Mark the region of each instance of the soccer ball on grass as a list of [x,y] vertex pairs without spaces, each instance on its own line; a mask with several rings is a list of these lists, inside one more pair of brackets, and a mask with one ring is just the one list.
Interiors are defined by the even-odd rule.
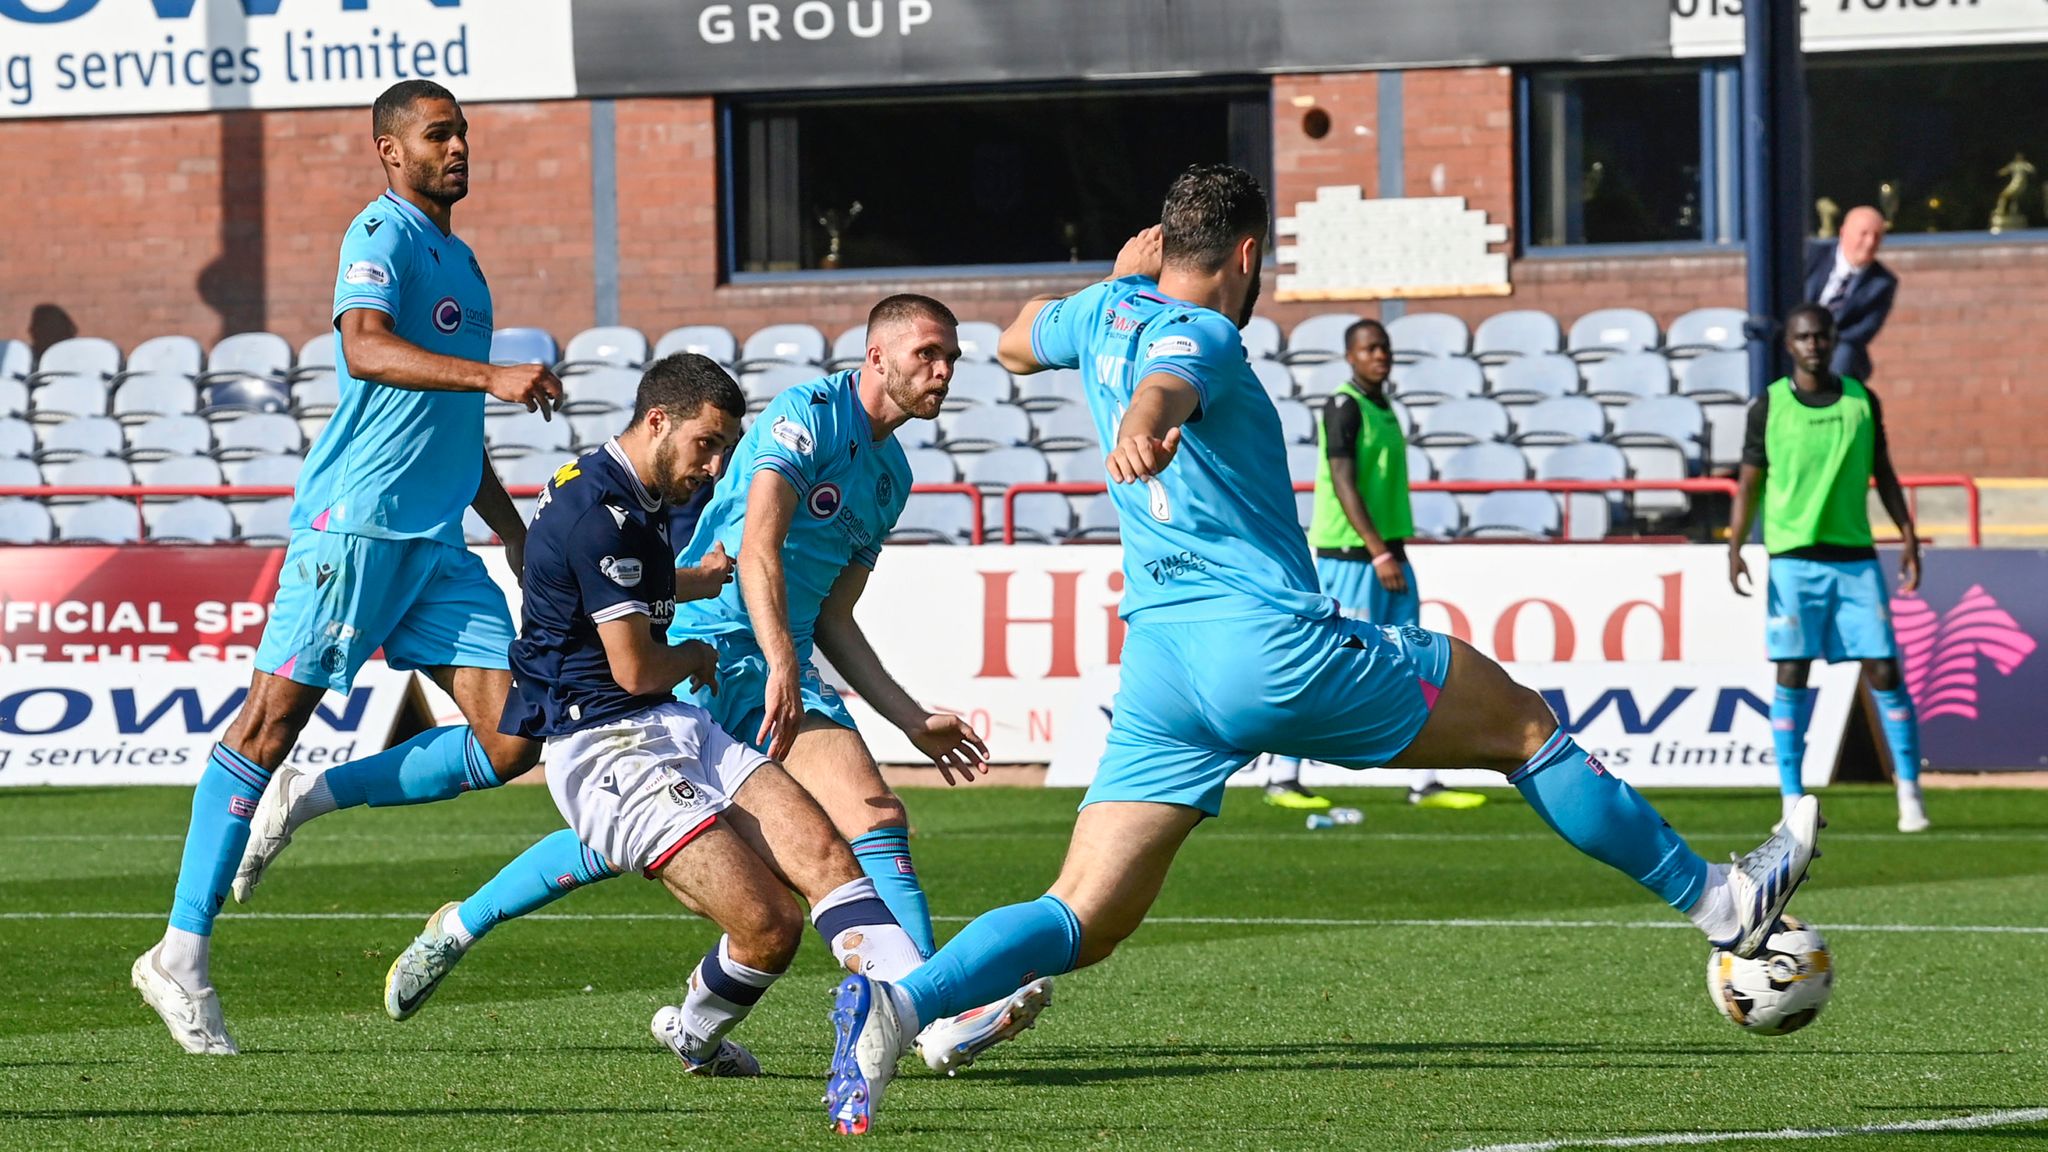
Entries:
[[1743,959],[1725,950],[1713,950],[1708,965],[1708,986],[1714,1003],[1724,1016],[1747,1031],[1764,1035],[1782,1035],[1802,1029],[1819,1015],[1831,996],[1834,973],[1832,955],[1819,931],[1787,915],[1765,941],[1764,948],[1752,959]]

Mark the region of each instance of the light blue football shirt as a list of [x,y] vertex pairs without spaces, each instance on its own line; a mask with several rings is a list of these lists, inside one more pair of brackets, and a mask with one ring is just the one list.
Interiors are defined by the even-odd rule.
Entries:
[[[849,563],[873,569],[885,536],[894,527],[908,497],[912,477],[906,455],[893,435],[878,441],[858,392],[859,370],[841,372],[785,390],[756,419],[740,443],[677,565],[695,565],[719,541],[730,556],[739,557],[749,491],[757,474],[771,470],[794,486],[799,502],[782,550],[790,631],[800,658],[809,659],[815,623],[824,599]],[[737,579],[713,599],[679,604],[669,634],[671,641],[754,631]]]
[[1080,369],[1099,438],[1108,450],[1139,382],[1158,372],[1186,379],[1201,399],[1196,415],[1184,427],[1177,457],[1149,484],[1109,484],[1120,522],[1126,583],[1120,610],[1123,617],[1183,620],[1213,618],[1267,607],[1310,619],[1337,615],[1338,605],[1322,594],[1298,518],[1278,411],[1251,369],[1236,325],[1216,311],[1165,297],[1150,279],[1129,277],[1096,285],[1043,307],[1032,326],[1033,358],[1043,366]]
[[[308,528],[390,539],[427,538],[463,548],[462,517],[477,491],[484,457],[483,393],[413,390],[361,381],[348,370],[338,331],[334,337],[341,400],[329,424],[312,446],[298,483],[291,524],[294,529]],[[469,247],[456,236],[443,234],[420,210],[387,191],[355,217],[343,239],[334,295],[333,318],[353,309],[374,309],[391,316],[395,335],[429,352],[481,362],[488,360],[494,317],[488,285]]]

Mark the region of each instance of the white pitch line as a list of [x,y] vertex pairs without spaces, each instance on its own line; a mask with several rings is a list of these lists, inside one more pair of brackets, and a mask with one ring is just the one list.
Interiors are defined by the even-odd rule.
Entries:
[[1904,1134],[1987,1129],[2048,1120],[2048,1107],[1999,1111],[1948,1118],[1869,1125],[1728,1132],[1691,1132],[1608,1138],[1582,1138],[1472,1146],[1458,1152],[1554,1152],[1559,1149],[1694,1146],[1741,1141],[1793,1141],[1882,1134]]
[[[1371,841],[1430,843],[1557,842],[1558,837],[1550,833],[1481,833],[1383,832],[1366,825],[1346,833],[1323,832],[1313,837],[1321,842],[1338,843],[1356,839]],[[1983,833],[1930,831],[1909,836],[1892,832],[1827,833],[1827,842],[1995,842],[2048,843],[2048,832]],[[96,843],[110,847],[141,842],[183,843],[183,834],[26,834],[0,837],[0,849],[10,844],[61,843]],[[1067,840],[1071,831],[972,830],[921,834],[917,838],[941,841],[974,840]],[[531,842],[538,837],[526,831],[478,832],[435,832],[432,841],[506,843]],[[1201,841],[1270,841],[1277,838],[1306,838],[1311,834],[1299,827],[1255,832],[1202,832]],[[367,835],[338,833],[321,837],[322,843],[420,843],[417,835]],[[1731,840],[1752,838],[1760,833],[1742,830],[1694,831],[1694,840]]]
[[[1505,929],[1574,930],[1687,930],[1691,925],[1675,920],[1633,921],[1570,919],[1238,917],[1159,916],[1146,919],[1148,924],[1174,926]],[[2048,925],[1835,924],[1817,925],[1829,932],[1907,934],[2048,935]],[[235,912],[222,912],[221,919],[255,921],[418,921],[418,912]],[[0,920],[45,921],[98,921],[161,920],[165,914],[159,911],[0,911]],[[520,918],[531,921],[582,922],[682,921],[692,918],[680,911],[673,913],[536,913]],[[933,916],[938,922],[965,923],[973,916]]]

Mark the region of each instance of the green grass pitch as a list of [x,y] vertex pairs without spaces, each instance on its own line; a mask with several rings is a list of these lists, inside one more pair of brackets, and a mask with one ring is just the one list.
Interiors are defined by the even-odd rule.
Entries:
[[[1888,792],[1830,790],[1825,855],[1794,909],[1826,931],[1840,971],[1835,1000],[1811,1029],[1777,1040],[1744,1035],[1715,1014],[1704,987],[1705,946],[1689,926],[1629,882],[1555,841],[1511,791],[1477,813],[1417,812],[1390,789],[1343,794],[1368,812],[1364,826],[1313,832],[1244,791],[1190,841],[1149,925],[1104,966],[1063,978],[1040,1028],[948,1082],[907,1061],[871,1142],[890,1148],[1457,1149],[1549,1140],[1885,1125],[2018,1110],[2016,1121],[1992,1129],[1833,1136],[1795,1143],[1825,1151],[2047,1149],[2048,1056],[2048,792],[1935,792],[1932,834],[1896,835]],[[757,1082],[691,1080],[645,1030],[714,936],[653,885],[632,877],[589,888],[485,940],[414,1021],[393,1024],[380,1010],[383,972],[429,910],[465,893],[558,820],[543,789],[513,788],[432,807],[341,813],[304,829],[248,910],[232,909],[217,927],[214,975],[244,1056],[208,1059],[179,1054],[128,985],[129,961],[161,932],[191,794],[173,789],[0,791],[0,1148],[344,1149],[799,1148],[831,1144],[820,1109],[832,968],[815,938],[739,1034],[769,1071]],[[977,910],[1042,893],[1062,858],[1075,793],[978,788],[910,793],[917,856],[945,937]],[[1651,800],[1711,858],[1753,846],[1776,814],[1774,796],[1656,792]],[[1796,1146],[1781,1136],[1713,1143],[1734,1150]]]

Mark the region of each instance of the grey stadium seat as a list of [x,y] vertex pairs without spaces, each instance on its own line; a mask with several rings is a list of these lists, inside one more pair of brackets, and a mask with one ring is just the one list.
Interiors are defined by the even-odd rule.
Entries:
[[1416,441],[1425,446],[1462,445],[1488,441],[1505,441],[1509,435],[1510,421],[1505,409],[1494,400],[1479,397],[1448,400],[1423,410],[1421,429]]
[[545,486],[552,478],[554,473],[569,457],[554,458],[541,453],[510,458],[494,464],[501,482],[509,488],[528,486]]
[[996,361],[1002,329],[999,325],[985,321],[968,321],[960,324],[957,331],[957,339],[962,350],[962,361],[992,362]]
[[836,371],[865,363],[867,351],[867,330],[864,324],[845,330],[834,340],[825,366]]
[[[1675,396],[1640,400],[1617,411],[1615,429],[1608,440],[1622,450],[1634,479],[1683,479],[1695,473],[1703,453],[1704,415],[1691,399]],[[1647,519],[1681,515],[1690,509],[1690,498],[1686,493],[1667,491],[1633,492],[1631,502],[1636,516]]]
[[253,544],[285,545],[289,540],[292,499],[287,496],[265,500],[240,503],[231,506],[239,538]]
[[208,455],[213,448],[213,425],[201,417],[189,415],[158,416],[130,427],[127,437],[128,446],[123,455],[132,462],[181,455]]
[[226,505],[210,498],[194,497],[168,504],[148,506],[145,510],[145,519],[150,540],[209,544],[232,540],[237,534],[234,518]]
[[1120,521],[1112,496],[1106,492],[1087,499],[1070,539],[1076,542],[1112,542],[1120,540]]
[[1309,408],[1299,401],[1284,400],[1276,403],[1275,408],[1280,420],[1283,437],[1288,443],[1314,443],[1317,439],[1317,421]]
[[1308,365],[1299,374],[1299,395],[1306,402],[1316,402],[1336,392],[1339,387],[1351,380],[1352,372],[1348,363],[1342,360],[1332,360]]
[[1050,465],[1042,452],[1033,447],[1007,447],[973,455],[963,462],[965,481],[981,488],[985,493],[998,494],[1014,484],[1049,482],[1052,474]]
[[1634,352],[1620,355],[1590,364],[1586,378],[1586,393],[1607,403],[1627,403],[1639,398],[1669,395],[1672,385],[1669,362],[1658,352]]
[[970,542],[975,510],[973,503],[961,495],[950,493],[913,493],[908,496],[896,526],[887,536],[890,543],[906,543],[962,544]]
[[1633,308],[1609,308],[1589,312],[1573,323],[1568,336],[1567,350],[1576,359],[1590,359],[1655,349],[1659,346],[1660,334],[1656,320],[1646,312]]
[[1386,326],[1393,353],[1397,359],[1410,360],[1422,357],[1463,356],[1469,352],[1471,345],[1471,332],[1463,319],[1447,313],[1423,312],[1403,315],[1387,322]]
[[1268,396],[1276,401],[1290,399],[1296,395],[1296,382],[1286,366],[1272,360],[1255,360],[1250,363],[1255,376]]
[[256,379],[282,383],[289,378],[292,367],[292,349],[282,336],[268,332],[246,332],[229,336],[215,345],[208,356],[205,373],[198,379],[202,385],[233,379]]
[[50,540],[54,532],[54,525],[49,511],[39,503],[26,499],[0,498],[0,543],[16,545],[42,544]]
[[1034,419],[1034,444],[1042,450],[1086,450],[1099,446],[1099,439],[1092,412],[1085,405],[1069,404],[1037,415]]
[[740,367],[750,368],[756,365],[775,363],[822,366],[827,356],[827,346],[823,334],[812,325],[801,323],[785,323],[768,326],[748,336],[740,355]]
[[534,452],[567,453],[572,447],[572,431],[568,420],[562,418],[546,419],[540,413],[519,410],[508,414],[488,417],[485,421],[486,439],[494,457],[500,453],[510,455]]
[[290,417],[279,413],[256,413],[217,423],[215,427],[215,457],[226,462],[263,454],[276,453],[298,454],[304,451],[304,435],[296,421]]
[[1313,316],[1296,325],[1288,337],[1286,349],[1280,357],[1286,363],[1311,363],[1330,360],[1342,360],[1344,352],[1344,332],[1361,317],[1350,313],[1330,313]]
[[1590,398],[1579,396],[1567,396],[1549,399],[1523,409],[1512,442],[1523,449],[1532,467],[1539,471],[1548,455],[1557,448],[1581,442],[1599,440],[1607,433],[1607,419],[1602,406]]
[[1462,527],[1462,510],[1453,494],[1440,491],[1421,491],[1410,494],[1411,518],[1417,537],[1426,539],[1447,540],[1455,538]]
[[0,340],[0,380],[25,381],[33,369],[33,349],[26,342],[16,339]]
[[1686,452],[1688,465],[1697,471],[1704,451],[1705,433],[1705,418],[1700,406],[1689,397],[1663,396],[1643,399],[1617,409],[1612,441],[1620,445],[1626,437],[1639,435],[1660,436],[1679,444]]
[[[222,466],[208,455],[176,455],[135,462],[132,466],[137,484],[147,487],[216,487],[225,484]],[[165,497],[150,497],[147,499],[168,499]]]
[[137,345],[127,358],[124,370],[113,377],[116,383],[129,377],[154,373],[167,373],[195,380],[202,370],[204,354],[197,340],[188,335],[171,335],[150,338]]
[[1287,445],[1287,458],[1290,483],[1313,483],[1316,479],[1319,466],[1319,450],[1315,445],[1297,444]]
[[1000,365],[983,361],[971,361],[963,359],[955,363],[946,402],[950,406],[959,407],[971,404],[1006,403],[1012,398],[1013,384],[1010,375]]
[[750,408],[756,410],[764,408],[778,395],[789,388],[808,383],[819,378],[819,369],[815,367],[787,364],[769,364],[747,372],[740,377],[741,388],[748,399]]
[[631,421],[631,409],[609,409],[601,412],[592,412],[569,416],[556,415],[556,420],[567,420],[571,431],[572,451],[577,454],[597,448],[611,438],[625,431]]
[[1414,406],[1479,396],[1485,391],[1484,374],[1477,362],[1463,357],[1432,357],[1401,366],[1396,371],[1393,391],[1407,404]]
[[1240,335],[1246,355],[1253,362],[1278,359],[1284,345],[1283,336],[1276,322],[1265,316],[1254,316],[1242,329]]
[[[985,537],[1001,532],[1004,507],[1002,493],[1013,485],[1021,483],[1044,483],[1051,479],[1051,465],[1038,450],[1031,448],[1005,448],[970,457],[966,463],[965,480],[981,488],[986,496],[983,503]],[[1071,528],[1071,511],[1064,496],[1051,493],[1020,494],[1015,505],[1016,524],[1034,541],[1048,543]]]
[[1017,398],[1016,403],[1027,410],[1038,410],[1065,404],[1086,404],[1086,385],[1079,371],[1071,369],[1052,369],[1023,376],[1015,381]]
[[30,417],[38,423],[61,421],[80,416],[101,416],[107,414],[108,402],[105,383],[95,378],[84,376],[65,376],[44,383],[32,391],[30,398]]
[[0,418],[21,417],[29,412],[29,393],[27,387],[19,379],[4,377],[0,377]]
[[0,456],[0,487],[25,487],[32,488],[41,487],[44,483],[42,471],[33,461],[18,457]]
[[83,377],[104,385],[121,370],[120,350],[111,341],[93,337],[75,337],[57,342],[44,351],[35,371],[25,379],[30,386],[68,377]]
[[65,542],[112,544],[134,543],[140,539],[136,506],[127,500],[108,497],[85,503],[61,506],[53,511],[59,540]]
[[[1557,448],[1543,460],[1537,471],[1539,480],[1621,480],[1627,477],[1627,462],[1620,449],[1605,443],[1580,443]],[[1600,539],[1610,533],[1612,520],[1623,511],[1622,492],[1605,493],[1568,493],[1564,497],[1569,512],[1566,534],[1570,540]]]
[[[1055,493],[1023,493],[1016,498],[1012,507],[1013,518],[1011,536],[1013,542],[1050,544],[1062,541],[1073,533],[1076,513],[1068,496]],[[1002,501],[992,499],[988,504],[992,518],[985,528],[985,540],[1002,542]]]
[[338,337],[334,331],[330,330],[313,337],[301,345],[292,374],[294,378],[334,373],[337,367],[336,360]]
[[941,448],[920,448],[906,449],[906,458],[910,468],[913,485],[930,484],[949,484],[959,482],[959,471],[952,456]]
[[331,372],[297,376],[290,385],[291,411],[297,416],[329,416],[338,408],[340,401],[340,390],[337,376]]
[[1503,537],[1508,538],[1548,538],[1558,536],[1560,529],[1560,511],[1556,497],[1548,492],[1516,490],[1491,492],[1483,497],[1469,517],[1465,535],[1471,538]]
[[1406,445],[1406,461],[1410,482],[1435,479],[1434,463],[1425,449],[1413,443]]
[[940,415],[940,423],[948,451],[961,452],[1028,445],[1033,439],[1030,418],[1023,409],[1012,405],[984,405]]
[[[128,487],[134,484],[134,476],[128,464],[118,458],[88,456],[50,464],[43,469],[45,483],[53,487]],[[99,498],[97,497],[50,497],[52,502]]]
[[559,411],[574,414],[633,409],[637,398],[642,373],[631,369],[599,367],[575,374],[564,382],[564,403]]
[[1312,522],[1314,513],[1314,492],[1296,491],[1295,496],[1297,515],[1297,524],[1303,531],[1307,531]]
[[36,457],[41,462],[50,462],[80,456],[119,456],[123,448],[122,428],[118,423],[108,417],[84,417],[49,426],[42,434]]
[[[1503,443],[1485,442],[1465,446],[1450,454],[1439,469],[1440,480],[1449,481],[1525,481],[1529,474],[1526,458],[1519,448]],[[1468,521],[1482,496],[1474,493],[1458,493],[1456,498]]]
[[1747,351],[1715,351],[1702,354],[1683,364],[1680,392],[1704,403],[1714,402],[1709,398],[1720,398],[1726,401],[1745,403],[1749,400],[1749,365]]
[[39,450],[34,428],[26,421],[10,418],[0,417],[0,457],[18,457],[27,458],[35,456]]
[[191,379],[183,375],[167,373],[127,374],[115,388],[112,406],[113,415],[126,423],[139,423],[154,417],[194,413],[198,407],[198,391]]
[[1535,403],[1547,398],[1571,395],[1579,392],[1581,383],[1578,365],[1567,357],[1555,354],[1537,354],[1509,360],[1499,367],[1492,381],[1491,396],[1503,403]]
[[265,454],[247,457],[224,465],[223,473],[229,485],[240,487],[295,486],[302,470],[304,458],[298,455]]
[[1098,448],[1090,447],[1062,454],[1054,460],[1055,476],[1062,483],[1107,483],[1106,462],[1103,454]]
[[701,355],[729,368],[738,360],[738,347],[736,338],[730,330],[720,325],[689,325],[672,329],[662,336],[655,346],[653,358],[657,360],[681,353],[693,353]]
[[1482,321],[1474,335],[1472,354],[1483,362],[1498,362],[1515,357],[1559,352],[1561,335],[1557,322],[1549,313],[1535,310],[1512,310],[1493,315]]
[[574,372],[589,368],[608,366],[638,369],[646,363],[649,349],[645,336],[636,329],[620,326],[603,326],[582,331],[571,339],[557,368],[560,373]]
[[1738,351],[1746,347],[1745,326],[1748,314],[1741,308],[1698,308],[1683,314],[1671,326],[1666,336],[1667,354],[1674,357],[1697,355],[1713,351]]
[[553,365],[560,359],[556,343],[552,335],[542,329],[527,327],[500,328],[493,332],[489,354],[491,363],[502,366],[528,363]]

